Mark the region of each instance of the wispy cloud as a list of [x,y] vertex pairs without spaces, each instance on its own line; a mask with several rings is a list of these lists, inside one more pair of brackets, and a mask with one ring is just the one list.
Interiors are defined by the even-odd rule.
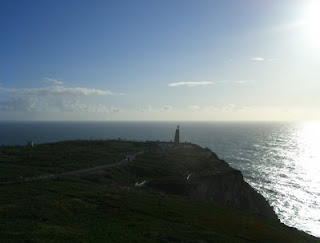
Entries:
[[120,109],[112,106],[109,106],[101,104],[87,104],[81,103],[78,101],[66,100],[62,100],[60,101],[55,101],[55,103],[54,104],[50,104],[50,106],[55,108],[60,111],[65,112],[81,112],[100,113],[116,113],[120,111]]
[[271,62],[277,60],[277,58],[271,58],[257,57],[253,57],[249,60],[256,62]]
[[255,82],[251,80],[238,80],[234,81],[230,80],[220,80],[215,82],[211,81],[207,81],[191,82],[182,82],[172,83],[168,84],[169,87],[173,87],[184,86],[188,87],[203,86],[215,84],[220,85],[236,85],[247,84],[251,84]]
[[259,61],[257,62],[261,61],[265,61],[266,59],[262,57],[253,57],[252,56],[251,61]]
[[243,80],[240,80],[232,82],[235,84],[240,84],[238,85],[242,84],[246,84],[252,81]]
[[49,83],[56,85],[63,85],[64,83],[64,82],[58,79],[51,78],[45,77],[44,80]]
[[31,95],[38,96],[48,96],[52,95],[71,96],[69,95],[76,96],[97,96],[118,95],[124,95],[124,93],[115,93],[108,90],[95,89],[91,88],[79,87],[54,86],[49,86],[51,87],[34,88],[22,89],[13,89],[3,88],[0,90],[10,93],[15,93],[15,94],[31,96]]
[[116,112],[120,109],[103,105],[90,104],[86,104],[80,101],[87,100],[86,97],[110,96],[113,95],[123,95],[123,93],[115,93],[108,90],[97,89],[81,87],[49,86],[51,87],[21,89],[16,89],[0,87],[0,92],[6,94],[6,98],[0,102],[0,110],[15,111],[42,111],[55,110],[67,112]]
[[181,82],[169,83],[168,86],[171,87],[185,86],[187,87],[204,86],[208,85],[215,84],[215,82],[209,81],[192,81],[188,82]]
[[140,109],[139,110],[143,112],[148,112],[152,111],[152,106],[151,105],[147,105],[145,106]]

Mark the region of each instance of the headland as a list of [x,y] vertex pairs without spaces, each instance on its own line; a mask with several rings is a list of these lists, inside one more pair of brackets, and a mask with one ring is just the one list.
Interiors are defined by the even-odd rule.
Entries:
[[281,223],[267,201],[248,184],[244,180],[241,172],[232,168],[212,151],[194,144],[184,143],[117,141],[69,141],[31,146],[0,147],[0,194],[1,198],[0,213],[0,237],[7,242],[27,241],[32,242],[64,242],[87,241],[102,242],[106,240],[113,242],[222,242],[272,241],[285,242],[316,242],[318,239]]

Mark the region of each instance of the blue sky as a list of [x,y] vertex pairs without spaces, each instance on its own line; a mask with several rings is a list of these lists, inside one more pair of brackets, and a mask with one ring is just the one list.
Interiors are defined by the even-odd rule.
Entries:
[[311,10],[319,7],[318,1],[306,0],[259,1],[255,0],[228,0],[224,1],[204,0],[119,1],[47,0],[35,1],[1,0],[0,5],[0,27],[1,31],[0,52],[0,120],[316,120],[320,119],[320,99],[318,93],[320,86],[320,33],[320,18],[313,17]]

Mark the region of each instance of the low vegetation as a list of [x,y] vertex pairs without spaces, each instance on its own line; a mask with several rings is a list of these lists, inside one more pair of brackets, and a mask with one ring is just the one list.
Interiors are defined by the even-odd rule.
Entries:
[[155,143],[143,143],[119,141],[74,141],[40,145],[33,148],[25,147],[0,147],[0,174],[1,182],[12,181],[25,177],[48,173],[53,173],[99,165],[121,160],[129,153],[137,151],[146,151],[134,160],[125,165],[94,172],[74,175],[52,180],[44,180],[7,184],[0,184],[0,242],[7,242],[162,242],[243,242],[250,241],[307,242],[316,241],[317,239],[297,230],[288,227],[275,220],[268,220],[256,214],[231,208],[211,202],[192,200],[186,197],[164,193],[148,186],[138,187],[134,183],[144,181],[152,182],[159,181],[183,181],[191,170],[201,172],[205,169],[210,169],[207,156],[213,156],[205,150],[193,150],[189,148],[163,150]]
[[119,161],[125,157],[126,153],[146,149],[147,144],[143,143],[122,141],[80,141],[70,141],[48,144],[37,145],[33,147],[27,146],[5,147],[0,147],[0,163],[1,167],[0,178],[0,182],[11,180],[15,180],[27,177],[51,174],[79,169],[101,165],[114,163]]

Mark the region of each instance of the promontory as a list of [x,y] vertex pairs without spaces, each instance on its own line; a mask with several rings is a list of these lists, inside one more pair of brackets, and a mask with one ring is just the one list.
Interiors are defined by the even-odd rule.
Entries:
[[78,140],[28,146],[0,146],[0,239],[4,242],[245,242],[249,241],[266,242],[315,242],[320,240],[303,232],[285,225],[278,220],[277,216],[266,200],[244,180],[241,172],[232,168],[212,151],[191,143],[149,142],[141,142],[116,140],[90,141]]

